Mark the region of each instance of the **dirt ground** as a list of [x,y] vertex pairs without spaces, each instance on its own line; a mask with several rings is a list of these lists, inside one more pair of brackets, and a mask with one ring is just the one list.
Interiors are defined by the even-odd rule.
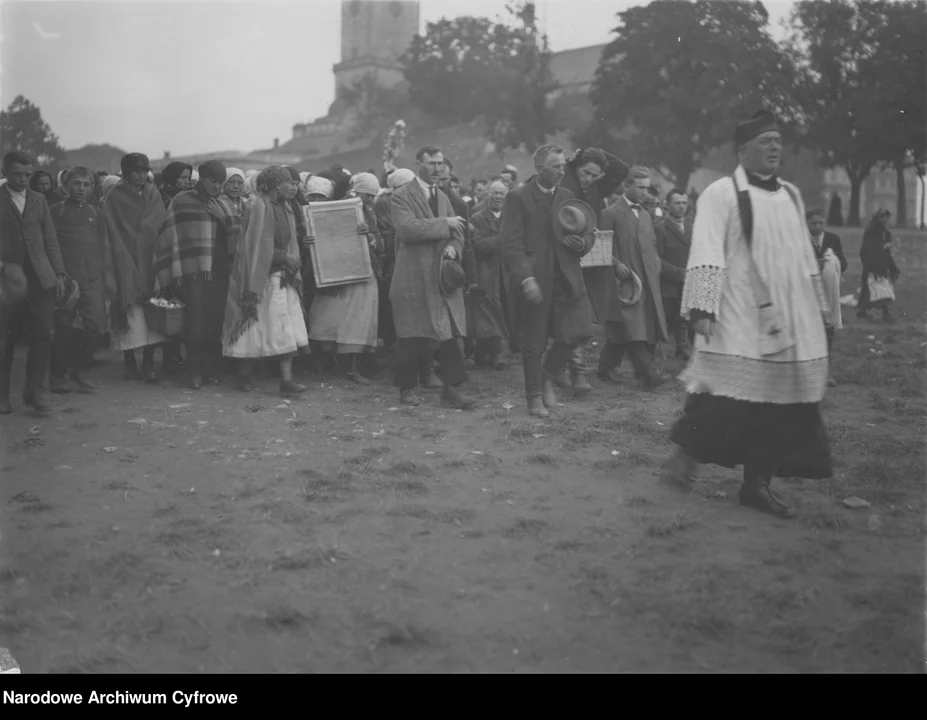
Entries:
[[[659,483],[659,465],[672,451],[667,434],[682,405],[683,391],[675,380],[654,393],[639,391],[628,367],[621,386],[598,383],[591,398],[564,402],[547,422],[526,417],[517,359],[504,372],[473,370],[470,387],[481,403],[473,413],[448,410],[431,393],[418,409],[400,408],[385,375],[364,389],[333,377],[304,376],[312,390],[302,399],[283,403],[269,377],[249,396],[227,384],[193,393],[178,377],[155,386],[122,381],[119,358],[109,352],[94,373],[105,387],[92,396],[54,396],[54,411],[46,417],[25,414],[18,400],[24,347],[14,369],[15,415],[0,419],[0,552],[0,640],[26,672],[924,672],[925,664],[924,440],[927,409],[924,392],[927,237],[900,241],[899,324],[861,323],[844,307],[845,328],[838,336],[833,372],[840,385],[829,391],[823,408],[837,468],[832,481],[777,481],[782,495],[800,510],[797,520],[777,520],[738,505],[739,472],[703,466],[696,491],[684,493]],[[852,263],[843,292],[858,286],[857,233],[843,232]],[[855,494],[871,506],[849,510],[840,501]],[[664,360],[665,371],[677,375],[682,365]]]

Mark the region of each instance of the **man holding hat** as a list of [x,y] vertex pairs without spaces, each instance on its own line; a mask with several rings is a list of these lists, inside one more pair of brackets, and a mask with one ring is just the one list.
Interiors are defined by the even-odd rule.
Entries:
[[681,376],[688,391],[683,417],[676,423],[671,436],[678,448],[666,469],[666,479],[685,488],[691,485],[697,464],[709,463],[731,468],[743,465],[743,484],[738,495],[741,503],[782,518],[792,517],[795,513],[769,490],[772,477],[828,478],[832,476],[831,452],[819,409],[828,382],[828,354],[824,323],[832,316],[824,295],[818,263],[807,237],[804,206],[798,189],[776,177],[782,153],[782,140],[774,114],[762,111],[736,127],[735,141],[740,163],[732,176],[713,182],[699,198],[682,300],[682,314],[687,315],[697,334],[692,361]]
[[[522,186],[510,191],[506,197],[502,215],[501,237],[503,261],[516,289],[520,288],[518,329],[523,361],[526,399],[530,415],[546,417],[557,402],[552,380],[565,369],[577,344],[592,336],[592,311],[579,259],[591,250],[594,243],[595,213],[587,204],[574,199],[571,192],[559,186],[565,174],[566,163],[563,148],[548,144],[540,147],[533,155],[537,174]],[[550,337],[555,341],[542,361]]]
[[170,205],[157,242],[155,256],[156,287],[162,291],[172,287],[184,303],[183,338],[187,353],[191,389],[200,389],[204,384],[217,384],[221,357],[221,341],[226,300],[228,294],[232,252],[240,232],[240,216],[218,198],[226,180],[226,168],[220,161],[212,160],[199,166],[199,180],[193,188],[177,194]]
[[[52,218],[45,197],[28,187],[34,168],[30,157],[18,152],[12,152],[3,157],[2,168],[6,182],[0,189],[0,268],[12,276],[3,280],[7,295],[18,297],[18,302],[0,301],[0,414],[10,414],[9,390],[14,348],[12,339],[7,332],[16,312],[24,313],[26,319],[25,327],[29,341],[23,401],[39,413],[48,409],[43,390],[49,364],[54,324],[55,299],[65,294],[65,271]],[[23,277],[26,281],[27,289],[24,296],[21,291]],[[14,285],[20,289],[18,293],[11,292]]]
[[617,292],[610,296],[606,328],[606,344],[599,361],[599,378],[610,379],[611,370],[620,365],[625,354],[629,356],[636,376],[647,389],[654,389],[666,381],[655,369],[653,361],[656,343],[668,341],[665,322],[660,279],[662,264],[657,248],[656,233],[652,217],[643,204],[644,199],[650,196],[651,179],[649,170],[641,165],[631,168],[623,184],[624,196],[602,212],[602,230],[613,231],[613,252],[618,283]]

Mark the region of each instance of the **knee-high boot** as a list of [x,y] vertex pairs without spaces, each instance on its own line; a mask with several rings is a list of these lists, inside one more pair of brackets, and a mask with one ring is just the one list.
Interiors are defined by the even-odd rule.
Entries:
[[45,394],[44,380],[48,373],[51,345],[51,340],[30,343],[28,351],[24,392],[23,397],[24,403],[39,412],[47,412],[49,408]]

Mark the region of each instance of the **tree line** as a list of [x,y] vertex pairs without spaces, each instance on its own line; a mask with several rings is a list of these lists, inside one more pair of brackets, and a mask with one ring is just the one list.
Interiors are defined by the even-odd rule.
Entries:
[[796,4],[789,18],[786,39],[777,42],[770,33],[769,13],[761,2],[657,0],[616,14],[618,23],[602,53],[590,94],[592,119],[578,127],[559,122],[547,96],[556,86],[550,71],[551,54],[546,36],[537,28],[533,2],[509,4],[509,21],[467,16],[428,23],[424,34],[415,38],[404,58],[409,102],[447,124],[483,119],[486,135],[500,150],[523,145],[530,151],[556,131],[567,130],[579,144],[621,148],[632,138],[635,160],[663,169],[670,180],[683,185],[712,150],[730,143],[732,123],[765,105],[785,120],[787,139],[796,146],[815,150],[823,167],[843,167],[852,186],[847,224],[859,225],[860,187],[873,168],[894,168],[898,181],[897,223],[906,224],[905,169],[913,166],[922,177],[927,173],[927,84],[925,54],[927,42],[927,10],[921,0],[806,0]]

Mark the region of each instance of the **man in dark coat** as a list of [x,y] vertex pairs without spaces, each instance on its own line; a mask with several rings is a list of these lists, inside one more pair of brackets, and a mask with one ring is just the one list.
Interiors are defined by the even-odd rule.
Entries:
[[691,220],[687,219],[688,198],[684,191],[674,187],[666,196],[667,214],[657,228],[657,247],[662,265],[660,278],[664,311],[668,329],[674,338],[676,357],[688,361],[690,356],[691,334],[687,321],[680,314],[681,301],[691,242],[692,228]]
[[[518,330],[524,370],[526,399],[530,415],[546,417],[557,402],[551,379],[561,373],[568,363],[576,345],[592,336],[592,312],[580,265],[580,256],[590,250],[595,237],[590,234],[580,240],[581,247],[573,249],[558,241],[554,233],[552,221],[562,204],[573,197],[571,192],[559,186],[564,176],[566,163],[563,150],[555,145],[543,145],[533,154],[537,174],[523,186],[508,192],[502,214],[502,237],[503,261],[513,282],[513,291],[521,290]],[[555,340],[542,363],[542,356],[547,348],[549,336]]]
[[39,412],[48,411],[48,405],[44,393],[44,381],[48,372],[54,324],[55,298],[64,295],[65,271],[54,226],[45,197],[27,187],[34,171],[31,159],[18,151],[5,155],[2,162],[3,175],[8,180],[0,189],[0,263],[20,265],[28,283],[28,294],[17,306],[0,303],[0,414],[9,414],[11,410],[9,395],[14,342],[7,332],[14,320],[14,313],[23,313],[23,326],[29,341],[23,402]]
[[620,302],[617,292],[610,303],[606,329],[606,345],[599,362],[599,377],[610,378],[611,371],[621,364],[623,357],[627,353],[634,367],[635,375],[649,389],[654,389],[666,381],[655,369],[653,361],[656,344],[667,340],[660,282],[661,265],[652,218],[640,202],[648,194],[651,181],[649,171],[643,167],[633,167],[624,183],[624,197],[603,211],[602,230],[613,231],[613,251],[615,259],[615,272],[620,282],[631,282],[635,274],[640,281],[642,288],[640,299],[631,305]]
[[[588,148],[576,152],[568,163],[562,186],[572,192],[574,196],[590,205],[595,213],[597,227],[601,227],[602,212],[606,207],[605,198],[615,192],[627,176],[628,166],[617,157],[598,148]],[[600,325],[605,326],[610,296],[614,294],[616,286],[613,269],[609,268],[589,267],[582,270],[596,322]],[[577,347],[570,362],[570,374],[563,374],[554,381],[562,387],[572,387],[575,393],[584,394],[592,390],[586,377],[588,370],[583,359],[581,347]]]

